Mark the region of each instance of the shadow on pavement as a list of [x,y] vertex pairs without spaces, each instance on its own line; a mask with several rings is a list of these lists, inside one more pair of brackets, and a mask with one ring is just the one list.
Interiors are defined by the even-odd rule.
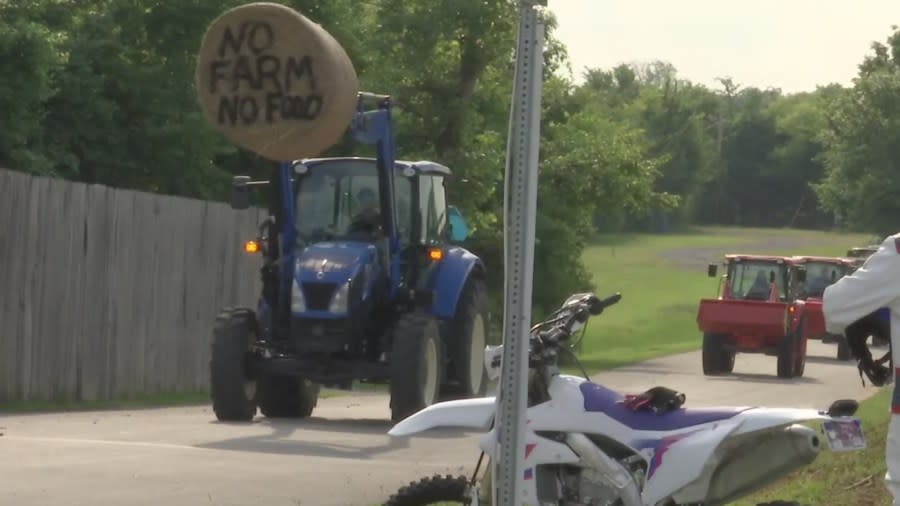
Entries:
[[818,363],[837,366],[851,366],[856,369],[856,364],[854,360],[842,361],[837,360],[835,357],[813,356],[807,355],[806,359],[807,363]]
[[[252,423],[210,422],[223,425],[243,425],[255,433],[246,436],[195,444],[199,448],[274,454],[315,456],[336,458],[363,459],[410,447],[409,438],[388,436],[387,432],[393,425],[388,420],[376,419],[351,419],[333,420],[316,417],[301,420],[257,418]],[[461,438],[469,435],[467,429],[434,429],[415,436],[416,440]],[[335,438],[321,433],[344,433],[349,437]],[[259,425],[272,429],[268,434],[258,434]]]
[[735,372],[728,375],[716,376],[707,376],[706,379],[714,381],[735,381],[761,383],[803,384],[822,384],[821,380],[807,376],[787,379],[778,377],[774,374],[746,373]]

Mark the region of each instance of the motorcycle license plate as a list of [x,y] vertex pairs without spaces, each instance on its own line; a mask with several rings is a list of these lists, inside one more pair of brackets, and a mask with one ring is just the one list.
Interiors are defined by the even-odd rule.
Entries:
[[847,451],[860,450],[866,447],[865,437],[862,430],[861,421],[857,419],[849,419],[845,420],[832,420],[823,422],[823,429],[831,451]]

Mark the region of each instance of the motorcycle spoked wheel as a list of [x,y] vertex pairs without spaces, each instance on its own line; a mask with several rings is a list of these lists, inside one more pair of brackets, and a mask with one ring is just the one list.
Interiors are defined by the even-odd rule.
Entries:
[[401,488],[386,501],[383,506],[415,506],[438,505],[444,506],[467,505],[471,503],[467,496],[469,481],[466,476],[434,475],[411,483]]

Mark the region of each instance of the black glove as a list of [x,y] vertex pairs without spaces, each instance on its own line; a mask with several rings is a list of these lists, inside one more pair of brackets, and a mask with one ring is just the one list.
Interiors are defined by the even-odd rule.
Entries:
[[[864,373],[873,385],[880,386],[890,383],[892,376],[891,348],[881,359],[874,360],[866,342],[869,336],[883,336],[889,339],[890,335],[889,325],[880,318],[876,311],[858,320],[847,327],[845,331],[848,347],[853,357],[857,359],[861,379]],[[891,365],[884,365],[887,361]]]

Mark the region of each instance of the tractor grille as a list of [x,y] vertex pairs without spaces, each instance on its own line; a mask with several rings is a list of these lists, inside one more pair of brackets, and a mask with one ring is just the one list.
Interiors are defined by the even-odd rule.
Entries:
[[303,287],[308,310],[316,310],[327,311],[329,307],[336,285],[333,283],[309,282],[304,282]]
[[358,338],[349,321],[343,320],[329,320],[294,318],[292,322],[291,335],[289,347],[296,353],[327,353],[356,352]]

